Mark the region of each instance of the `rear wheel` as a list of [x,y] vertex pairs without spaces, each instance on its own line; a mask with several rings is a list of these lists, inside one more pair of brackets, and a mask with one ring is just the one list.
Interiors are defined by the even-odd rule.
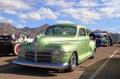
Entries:
[[76,60],[76,55],[77,54],[73,53],[70,59],[69,66],[68,70],[67,68],[66,71],[70,72],[75,70],[77,61]]
[[13,51],[13,55],[17,55],[18,54],[19,46],[21,44],[15,44],[14,47]]

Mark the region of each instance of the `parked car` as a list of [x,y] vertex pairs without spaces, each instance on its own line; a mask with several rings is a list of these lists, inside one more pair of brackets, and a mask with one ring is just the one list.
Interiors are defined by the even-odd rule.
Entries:
[[118,42],[120,45],[120,34],[118,34]]
[[11,35],[0,35],[0,57],[2,55],[6,55],[10,54],[17,55],[18,51],[18,49],[19,43],[15,42],[12,41],[12,39]]
[[101,41],[101,46],[109,46],[110,45],[110,41],[108,37],[105,35],[101,38],[100,37]]
[[110,33],[106,33],[102,32],[104,33],[100,33],[104,35],[102,39],[101,37],[101,45],[104,46],[113,46],[113,38],[111,34]]
[[118,33],[113,33],[111,34],[113,38],[113,44],[120,44],[120,34]]
[[27,42],[31,42],[35,39],[31,38],[27,38],[23,41],[26,43]]
[[92,35],[92,37],[96,43],[96,48],[101,47],[102,39],[104,36],[104,35],[98,32],[94,32],[90,33],[90,38]]
[[57,25],[52,25],[48,27],[44,36],[39,36],[34,39],[32,43],[26,43],[22,44],[19,46],[19,50],[18,54],[17,59],[13,60],[12,62],[15,64],[26,66],[30,66],[37,67],[46,68],[63,69],[69,71],[73,71],[76,67],[77,65],[86,60],[90,58],[93,58],[95,53],[96,48],[95,43],[92,39],[91,41],[90,38],[86,29],[84,26],[73,24],[55,24]]

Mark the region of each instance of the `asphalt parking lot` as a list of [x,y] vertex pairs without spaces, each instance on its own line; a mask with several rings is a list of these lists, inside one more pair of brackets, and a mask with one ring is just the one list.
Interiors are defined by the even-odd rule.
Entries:
[[96,50],[96,55],[94,59],[89,59],[86,61],[77,66],[76,70],[72,72],[65,72],[61,70],[45,69],[41,68],[25,67],[17,65],[12,64],[11,61],[17,57],[15,56],[4,56],[0,57],[0,79],[120,79],[120,44],[115,44],[117,45],[106,47],[101,47]]

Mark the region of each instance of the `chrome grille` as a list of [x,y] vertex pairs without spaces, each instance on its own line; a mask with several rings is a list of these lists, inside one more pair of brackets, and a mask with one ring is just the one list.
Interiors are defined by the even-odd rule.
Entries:
[[25,56],[26,61],[36,62],[47,63],[51,63],[52,57],[52,51],[26,51]]

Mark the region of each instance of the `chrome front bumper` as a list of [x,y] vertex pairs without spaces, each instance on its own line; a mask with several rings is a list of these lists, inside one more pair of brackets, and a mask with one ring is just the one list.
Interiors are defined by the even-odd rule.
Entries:
[[68,68],[69,64],[68,66],[68,63],[60,64],[46,63],[30,62],[24,61],[23,61],[15,59],[15,60],[12,61],[12,63],[20,65],[28,66],[35,67],[47,68],[60,69],[64,69]]

